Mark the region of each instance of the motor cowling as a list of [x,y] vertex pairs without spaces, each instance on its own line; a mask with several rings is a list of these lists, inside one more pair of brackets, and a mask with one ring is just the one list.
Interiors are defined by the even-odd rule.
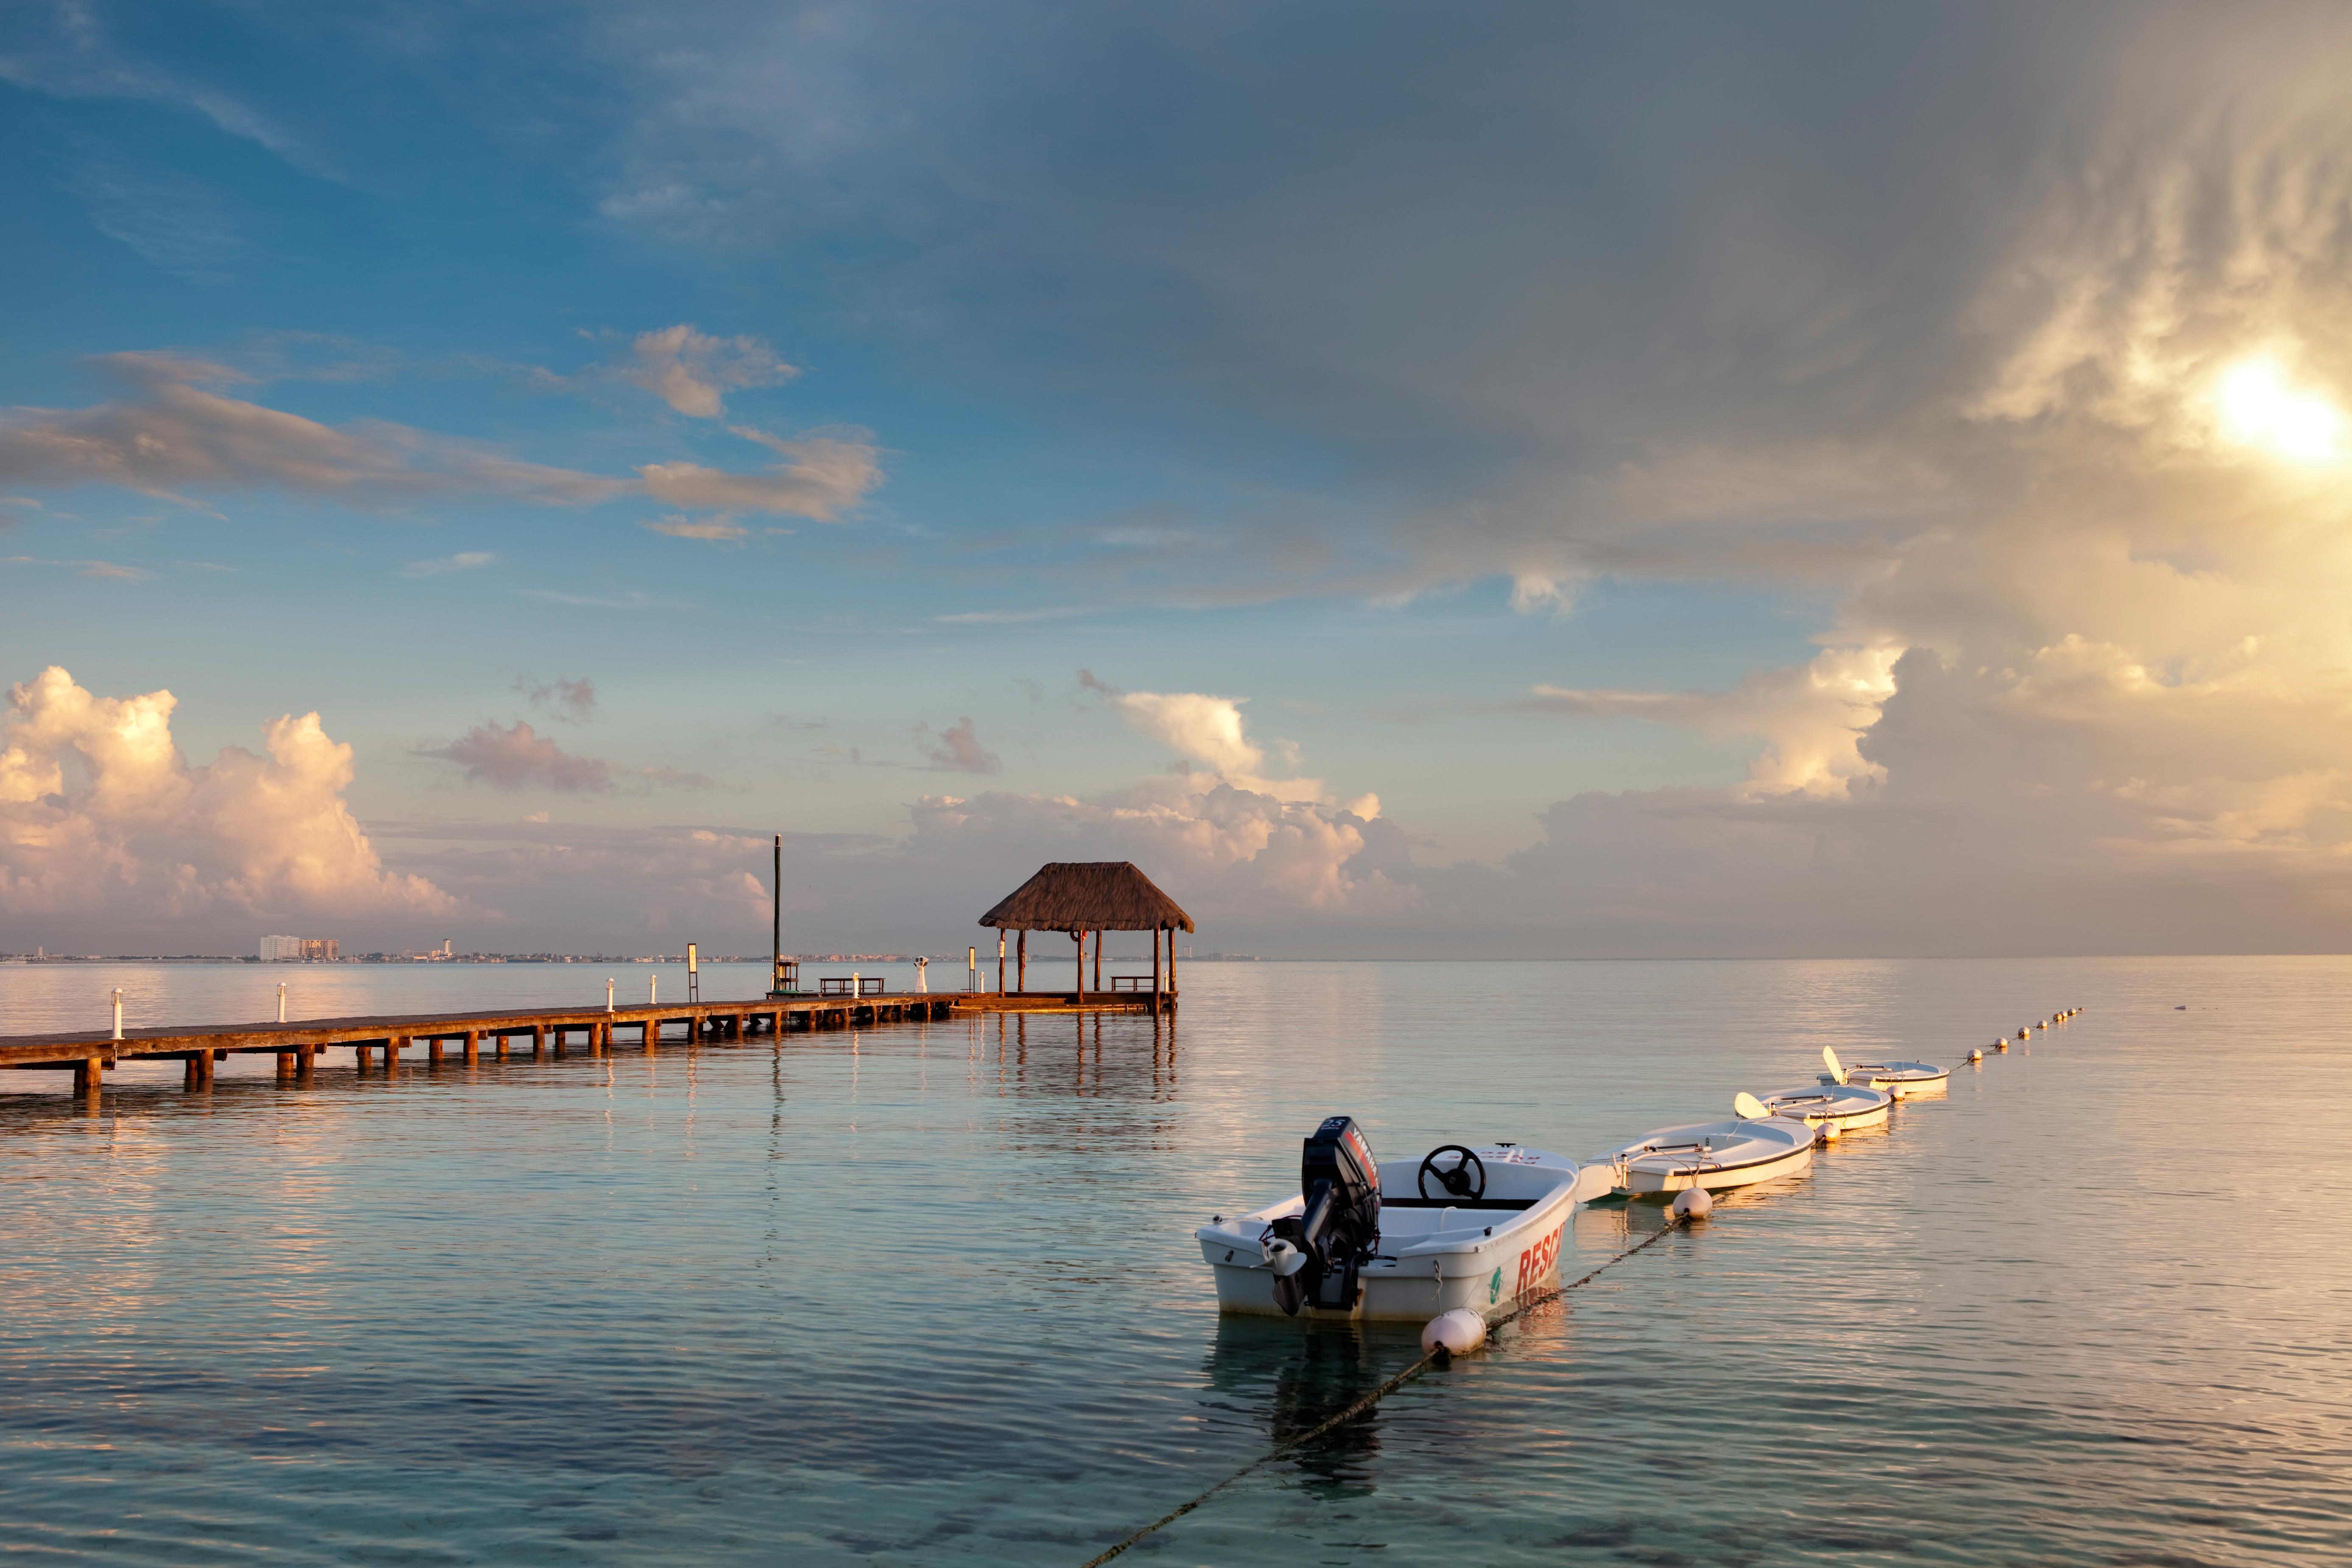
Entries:
[[1358,1269],[1378,1250],[1380,1196],[1378,1166],[1363,1133],[1350,1117],[1328,1118],[1303,1144],[1301,1174],[1302,1213],[1273,1221],[1261,1247],[1276,1269],[1275,1300],[1286,1314],[1295,1315],[1304,1304],[1331,1310],[1351,1310],[1359,1294]]

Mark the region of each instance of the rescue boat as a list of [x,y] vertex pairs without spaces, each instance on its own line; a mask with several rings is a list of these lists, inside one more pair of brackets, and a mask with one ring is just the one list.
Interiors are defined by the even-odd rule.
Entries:
[[1565,1226],[1575,1205],[1608,1194],[1613,1183],[1609,1169],[1505,1142],[1475,1149],[1457,1144],[1442,1145],[1421,1159],[1378,1163],[1352,1118],[1331,1117],[1304,1144],[1300,1193],[1237,1218],[1218,1215],[1195,1232],[1224,1313],[1422,1321],[1463,1307],[1491,1318],[1556,1280]]
[[1803,1121],[1771,1115],[1661,1129],[1594,1162],[1612,1170],[1614,1191],[1629,1196],[1664,1195],[1696,1188],[1715,1191],[1753,1184],[1803,1172],[1811,1165],[1814,1133]]
[[1842,1085],[1855,1081],[1889,1092],[1897,1100],[1941,1092],[1948,1087],[1949,1069],[1916,1061],[1842,1064],[1833,1048],[1824,1046],[1822,1056],[1829,1072],[1821,1081],[1825,1085]]

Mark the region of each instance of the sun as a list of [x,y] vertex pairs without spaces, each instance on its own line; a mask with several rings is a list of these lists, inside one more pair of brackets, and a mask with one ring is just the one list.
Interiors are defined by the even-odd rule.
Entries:
[[2278,456],[2304,462],[2329,461],[2345,456],[2346,416],[2321,394],[2290,384],[2277,361],[2266,356],[2242,362],[2222,375],[2217,394],[2222,436],[2237,445],[2263,447]]

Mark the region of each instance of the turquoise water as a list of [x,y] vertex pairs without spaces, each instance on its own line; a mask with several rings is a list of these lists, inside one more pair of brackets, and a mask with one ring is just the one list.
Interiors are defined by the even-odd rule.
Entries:
[[[0,1083],[0,1542],[27,1556],[158,1563],[1078,1563],[1414,1359],[1412,1333],[1218,1320],[1190,1228],[1295,1187],[1297,1141],[1330,1110],[1357,1114],[1383,1158],[1505,1137],[1582,1155],[1811,1077],[1821,1046],[1947,1060],[2068,1004],[2089,1011],[1825,1154],[1808,1175],[1745,1194],[1507,1332],[1492,1352],[1408,1384],[1362,1423],[1263,1468],[1137,1550],[1150,1563],[2274,1563],[2352,1556],[2352,1258],[2337,1205],[2352,961],[2171,960],[1997,963],[1190,965],[1179,1024],[1125,1017],[941,1024],[833,1035],[353,1078],[342,1056],[309,1088],[278,1087],[263,1059],[228,1064],[210,1094],[184,1095],[175,1066],[119,1070],[92,1115],[44,1073]],[[268,1016],[278,977],[251,966],[0,968],[0,1031],[102,1020],[105,987],[133,990],[133,1019]],[[299,1015],[602,996],[601,969],[294,970]],[[1561,1269],[1571,1277],[1656,1226],[1654,1208],[1582,1211]],[[749,994],[757,972],[708,976],[712,994]]]

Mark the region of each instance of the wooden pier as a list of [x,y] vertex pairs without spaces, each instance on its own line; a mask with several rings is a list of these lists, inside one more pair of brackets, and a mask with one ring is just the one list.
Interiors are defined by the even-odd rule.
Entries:
[[313,1074],[320,1052],[350,1048],[360,1071],[375,1062],[391,1071],[415,1051],[428,1066],[454,1058],[473,1065],[486,1053],[501,1058],[526,1047],[531,1054],[562,1057],[571,1047],[599,1055],[627,1044],[650,1052],[668,1039],[679,1044],[949,1018],[991,1012],[1173,1012],[1174,993],[919,993],[774,997],[745,1001],[362,1016],[173,1029],[127,1028],[119,1039],[104,1030],[0,1037],[0,1068],[73,1071],[77,1092],[97,1094],[104,1069],[125,1061],[183,1060],[188,1089],[209,1087],[217,1063],[233,1054],[275,1056],[279,1079],[299,1081]]

